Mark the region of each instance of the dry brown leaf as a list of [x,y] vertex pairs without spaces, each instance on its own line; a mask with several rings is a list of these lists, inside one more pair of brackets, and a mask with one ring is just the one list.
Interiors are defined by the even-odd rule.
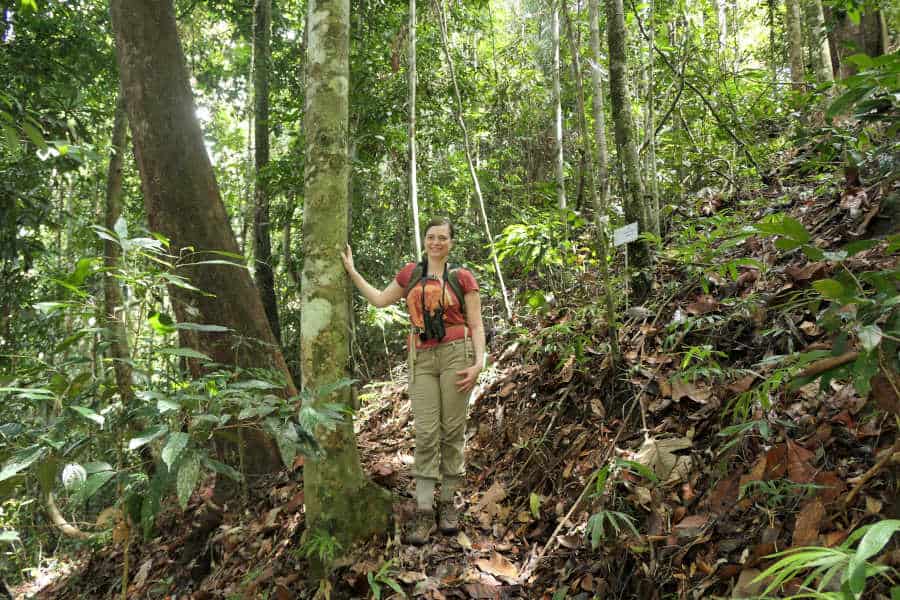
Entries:
[[822,278],[827,274],[828,268],[827,262],[811,262],[801,266],[795,265],[791,265],[785,268],[785,272],[793,281],[801,282],[815,280]]
[[675,526],[673,531],[679,539],[684,539],[697,537],[702,533],[703,529],[709,522],[709,515],[704,514],[694,515],[686,517],[677,524]]
[[803,505],[797,516],[791,544],[795,547],[802,546],[818,545],[820,526],[826,515],[825,507],[819,499],[815,499]]
[[867,513],[876,515],[880,514],[883,507],[883,502],[875,498],[870,496],[865,496],[866,509]]
[[712,296],[708,294],[699,295],[695,302],[689,304],[686,308],[688,313],[696,316],[705,314],[717,310],[718,306],[718,301]]
[[426,574],[422,572],[408,571],[403,571],[398,574],[397,577],[400,581],[407,585],[411,585],[419,581],[425,580],[427,578]]
[[689,479],[693,466],[693,461],[691,456],[686,456],[682,455],[677,457],[677,461],[670,474],[664,483],[667,485],[672,485]]
[[789,479],[797,483],[809,483],[814,480],[816,472],[811,463],[815,457],[814,453],[794,442],[788,438],[786,441],[787,445],[787,470]]
[[743,570],[740,574],[731,596],[733,599],[756,598],[763,589],[764,582],[756,582],[755,579],[762,573],[757,569],[748,568]]
[[137,589],[142,588],[149,574],[151,568],[153,564],[153,560],[152,558],[145,561],[140,567],[138,571],[133,580],[132,585]]
[[896,390],[900,390],[900,378],[893,374],[894,384],[882,373],[880,373],[871,379],[871,397],[875,402],[879,408],[891,414],[900,415],[900,397],[898,397]]
[[656,474],[658,478],[664,481],[669,477],[677,463],[679,457],[673,452],[693,447],[691,440],[683,437],[676,438],[658,439],[647,437],[634,457],[635,461],[648,467]]
[[856,218],[860,213],[863,206],[867,200],[867,195],[865,189],[861,188],[856,188],[850,187],[842,195],[839,205],[841,209],[848,210],[850,214],[851,218]]
[[734,381],[727,386],[727,389],[735,395],[743,393],[749,390],[752,386],[756,378],[756,375],[749,375]]
[[823,471],[816,474],[814,481],[815,484],[822,486],[817,493],[818,498],[827,506],[833,502],[841,495],[845,488],[845,482],[835,473],[831,471]]
[[500,587],[481,583],[470,583],[463,585],[463,590],[464,590],[470,598],[477,599],[495,599],[499,600],[500,596]]
[[700,388],[697,384],[689,382],[677,378],[672,381],[672,399],[678,401],[685,397],[701,404],[706,404],[709,400],[711,396],[711,390],[707,388]]
[[507,580],[514,581],[518,576],[519,572],[517,567],[507,559],[495,551],[489,559],[480,559],[474,562],[478,568],[485,572]]
[[570,382],[574,375],[575,355],[571,355],[567,360],[563,366],[560,373],[560,378],[563,383],[567,383]]
[[458,534],[456,539],[458,544],[463,548],[467,550],[471,550],[473,546],[472,542],[465,532],[461,531]]
[[595,416],[602,418],[606,416],[606,410],[603,404],[601,399],[595,398],[590,400],[590,404],[592,412]]

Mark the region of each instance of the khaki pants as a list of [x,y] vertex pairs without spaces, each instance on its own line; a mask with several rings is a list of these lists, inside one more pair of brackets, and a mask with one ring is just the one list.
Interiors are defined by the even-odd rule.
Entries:
[[415,424],[416,445],[415,450],[414,475],[421,478],[440,479],[444,477],[458,477],[464,475],[464,440],[469,392],[459,392],[456,387],[457,377],[456,372],[470,366],[474,353],[470,338],[446,343],[431,349],[416,351],[414,361],[414,371],[409,388]]

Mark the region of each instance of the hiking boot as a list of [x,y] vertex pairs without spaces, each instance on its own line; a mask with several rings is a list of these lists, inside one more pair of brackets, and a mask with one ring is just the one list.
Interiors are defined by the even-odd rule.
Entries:
[[439,528],[442,533],[447,534],[452,534],[459,531],[459,512],[453,501],[443,501],[439,503]]
[[407,535],[407,543],[418,546],[425,544],[436,529],[435,524],[434,511],[424,511],[418,510],[412,528]]

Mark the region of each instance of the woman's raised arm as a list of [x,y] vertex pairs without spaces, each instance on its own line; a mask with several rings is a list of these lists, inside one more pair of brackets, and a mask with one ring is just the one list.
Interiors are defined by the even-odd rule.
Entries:
[[348,273],[353,283],[363,296],[373,305],[378,308],[383,308],[397,302],[403,295],[404,289],[394,280],[383,290],[379,290],[367,282],[363,276],[359,274],[355,267],[351,249],[348,243],[345,250],[341,255],[344,266]]

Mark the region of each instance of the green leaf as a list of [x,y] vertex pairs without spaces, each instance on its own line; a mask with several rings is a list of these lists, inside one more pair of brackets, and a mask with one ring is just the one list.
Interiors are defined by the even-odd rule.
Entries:
[[0,543],[6,543],[21,542],[18,532],[14,530],[4,530],[0,532]]
[[839,300],[846,297],[847,293],[843,285],[838,280],[827,278],[829,279],[823,279],[813,282],[813,287],[824,297],[831,300]]
[[278,389],[282,386],[273,383],[260,380],[242,380],[229,385],[232,389],[250,389],[261,390]]
[[177,494],[179,503],[182,509],[185,510],[192,494],[197,485],[200,474],[200,459],[196,453],[191,453],[183,462],[178,472],[176,484]]
[[117,474],[113,471],[103,471],[89,476],[85,482],[78,491],[75,498],[78,503],[84,503],[97,493],[102,487]]
[[159,513],[162,498],[167,484],[168,476],[165,471],[159,468],[150,482],[148,493],[144,496],[141,508],[141,523],[143,532],[145,539],[149,539],[153,530],[156,515]]
[[105,418],[89,408],[81,406],[70,406],[70,408],[81,416],[97,424],[102,428],[105,422]]
[[0,129],[2,129],[4,135],[3,140],[8,153],[11,155],[15,155],[19,149],[19,142],[18,135],[14,128],[4,124],[0,124]]
[[136,437],[131,439],[128,446],[131,451],[135,450],[165,435],[169,430],[166,425],[158,425],[143,432]]
[[167,314],[154,311],[149,315],[148,320],[151,327],[158,333],[164,335],[172,333],[176,331],[173,319]]
[[157,409],[162,415],[168,412],[177,411],[181,409],[181,407],[178,403],[168,399],[163,398],[157,401]]
[[535,519],[540,519],[540,511],[541,499],[539,495],[532,492],[530,495],[529,500],[531,513]]
[[861,100],[875,89],[874,86],[868,85],[852,88],[835,99],[829,107],[826,113],[827,118],[831,118],[845,113],[855,104]]
[[26,121],[21,123],[22,129],[31,142],[37,147],[42,150],[47,150],[48,147],[44,137],[37,127]]
[[78,261],[74,270],[67,278],[68,282],[75,286],[81,286],[92,272],[92,267],[98,260],[94,258],[81,258]]
[[202,459],[203,465],[215,472],[224,475],[237,482],[243,481],[243,475],[236,469],[228,465],[205,456]]
[[182,452],[187,446],[190,440],[190,436],[186,433],[182,432],[172,432],[169,436],[166,444],[161,453],[161,458],[166,465],[171,471]]
[[860,240],[852,242],[846,245],[844,249],[848,256],[852,256],[858,253],[872,248],[878,245],[878,240],[873,240]]
[[297,453],[298,436],[293,423],[291,422],[278,423],[277,419],[269,418],[266,422],[270,429],[274,433],[277,445],[284,465],[289,467],[292,465]]
[[875,324],[859,327],[858,336],[861,344],[865,350],[870,352],[876,348],[880,343],[882,339],[882,330]]
[[863,537],[849,563],[848,568],[849,575],[848,580],[850,591],[855,594],[862,594],[865,587],[867,560],[881,551],[890,539],[900,528],[900,520],[884,520],[871,526]]
[[162,348],[158,350],[158,353],[166,355],[170,355],[182,357],[191,358],[208,361],[213,361],[210,357],[191,348],[179,347],[177,348]]
[[123,240],[128,238],[128,229],[127,222],[123,216],[120,216],[114,225],[114,230],[119,239]]
[[32,446],[16,453],[5,463],[2,470],[0,470],[0,481],[6,480],[31,466],[32,464],[46,456],[47,450],[44,446]]

